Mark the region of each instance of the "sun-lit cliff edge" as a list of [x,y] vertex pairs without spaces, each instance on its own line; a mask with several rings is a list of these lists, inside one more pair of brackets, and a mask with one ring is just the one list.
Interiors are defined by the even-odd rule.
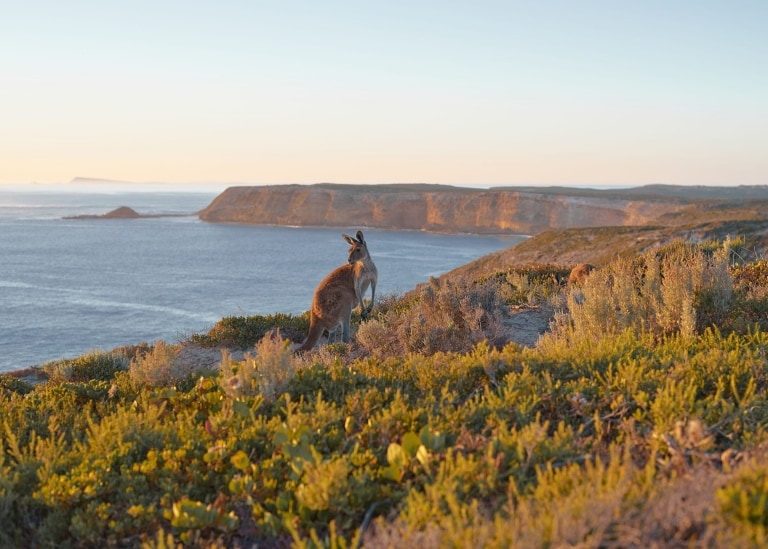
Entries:
[[560,187],[504,187],[483,189],[421,184],[360,185],[318,184],[314,185],[284,185],[229,187],[199,214],[203,221],[213,222],[298,226],[328,226],[341,227],[360,226],[384,229],[421,230],[434,232],[490,234],[494,233],[535,234],[544,230],[580,227],[643,225],[669,214],[680,211],[697,200],[695,187],[683,192],[677,187],[656,186],[619,190],[571,189]]

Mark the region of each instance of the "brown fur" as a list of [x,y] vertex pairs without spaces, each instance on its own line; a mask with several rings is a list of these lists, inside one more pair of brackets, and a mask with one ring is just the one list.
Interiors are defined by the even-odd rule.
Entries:
[[597,268],[590,264],[586,263],[582,263],[574,267],[571,271],[568,278],[568,285],[578,284],[582,284],[591,272]]
[[[314,293],[310,314],[310,328],[306,339],[297,352],[311,350],[316,344],[325,329],[332,335],[341,327],[341,337],[343,342],[348,342],[350,338],[350,322],[352,310],[359,304],[363,318],[367,318],[373,306],[377,277],[377,270],[370,257],[362,231],[357,231],[355,239],[347,235],[341,235],[350,245],[347,264],[337,267],[320,282]],[[369,286],[372,291],[370,304],[366,307],[364,303],[364,296]]]

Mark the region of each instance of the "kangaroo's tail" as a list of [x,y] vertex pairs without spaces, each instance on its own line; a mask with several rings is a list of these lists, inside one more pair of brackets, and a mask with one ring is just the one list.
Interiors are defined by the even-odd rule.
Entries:
[[312,350],[318,341],[323,332],[323,328],[319,322],[317,322],[313,312],[310,317],[310,326],[307,338],[304,342],[295,352],[297,353]]

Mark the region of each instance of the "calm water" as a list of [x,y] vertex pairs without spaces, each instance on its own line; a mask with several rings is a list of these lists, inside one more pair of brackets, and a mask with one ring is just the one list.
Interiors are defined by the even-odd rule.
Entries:
[[[347,244],[341,239],[340,232],[354,233],[357,228],[337,229],[261,227],[202,223],[195,215],[127,220],[66,220],[64,216],[105,213],[120,206],[128,206],[143,214],[195,212],[209,204],[216,193],[167,193],[159,192],[103,193],[13,190],[0,188],[0,373],[64,357],[74,357],[94,349],[108,350],[118,346],[161,339],[171,342],[191,333],[207,331],[222,316],[304,312],[309,308],[315,285],[331,270],[346,261]],[[486,254],[516,244],[522,238],[437,235],[414,232],[368,230],[364,232],[379,273],[377,295],[403,293],[419,283]]]

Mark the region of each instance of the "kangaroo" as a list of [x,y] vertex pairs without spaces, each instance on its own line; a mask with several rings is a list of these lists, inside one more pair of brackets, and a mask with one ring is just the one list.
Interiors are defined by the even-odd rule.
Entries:
[[[314,292],[310,314],[310,324],[308,336],[296,352],[308,351],[314,347],[324,330],[328,330],[331,336],[337,334],[340,326],[342,342],[350,342],[350,322],[352,310],[359,305],[362,317],[366,320],[373,306],[377,281],[377,270],[370,256],[362,231],[356,231],[356,239],[343,233],[342,236],[350,245],[347,264],[337,267],[321,281]],[[364,302],[365,293],[371,287],[371,300],[367,307]]]
[[568,279],[567,284],[570,285],[578,284],[582,284],[591,272],[597,268],[591,264],[585,263],[581,263],[574,267],[570,273]]

